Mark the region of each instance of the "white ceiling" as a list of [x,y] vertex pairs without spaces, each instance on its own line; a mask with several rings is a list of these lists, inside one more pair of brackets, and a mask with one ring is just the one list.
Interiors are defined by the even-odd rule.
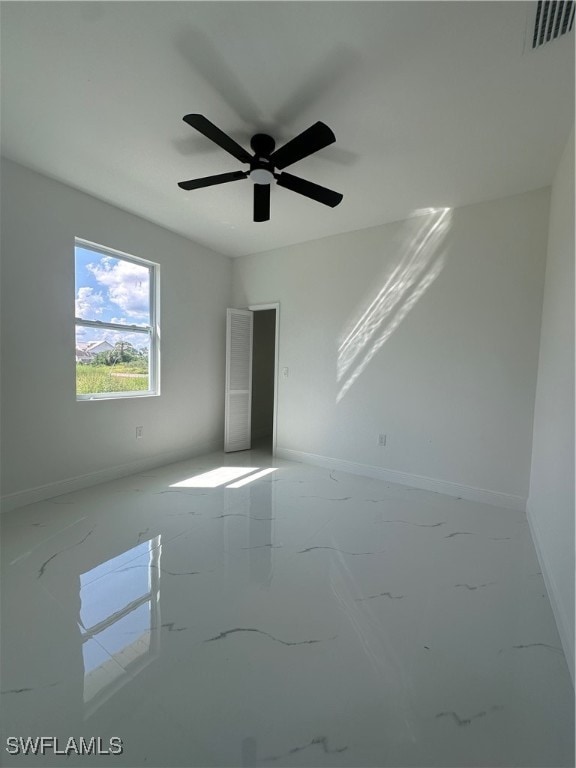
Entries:
[[[233,257],[401,219],[421,208],[462,205],[534,189],[550,184],[574,117],[574,32],[533,51],[530,36],[537,2],[351,2],[3,2],[2,6],[2,137],[3,155]],[[201,113],[248,149],[251,134],[264,131],[274,136],[278,146],[320,119],[336,132],[336,143],[288,168],[290,172],[343,193],[344,200],[335,210],[278,187],[273,188],[270,222],[252,222],[252,181],[246,180],[185,193],[177,187],[177,181],[247,168],[181,121],[190,112]]]

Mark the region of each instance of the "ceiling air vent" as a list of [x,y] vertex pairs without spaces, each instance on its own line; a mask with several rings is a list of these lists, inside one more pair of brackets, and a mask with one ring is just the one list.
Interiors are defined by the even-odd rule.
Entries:
[[574,19],[574,0],[539,0],[537,6],[532,45],[533,49],[541,46],[546,43],[563,35],[572,30]]

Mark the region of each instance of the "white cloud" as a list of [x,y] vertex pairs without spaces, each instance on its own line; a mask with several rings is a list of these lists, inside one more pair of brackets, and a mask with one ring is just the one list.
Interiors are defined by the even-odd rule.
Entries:
[[94,315],[101,315],[103,311],[104,299],[101,293],[95,293],[92,287],[85,286],[78,289],[77,295],[75,303],[76,307],[76,316],[85,319],[94,319]]
[[107,288],[109,301],[116,305],[129,318],[129,322],[147,322],[149,315],[149,272],[147,268],[129,261],[119,260],[109,257],[103,257],[100,262],[88,264],[87,268],[99,284]]

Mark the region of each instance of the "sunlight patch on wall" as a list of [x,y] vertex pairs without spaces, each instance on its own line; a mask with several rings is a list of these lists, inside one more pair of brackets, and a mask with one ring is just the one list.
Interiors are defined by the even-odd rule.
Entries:
[[337,380],[341,383],[336,402],[340,401],[379,350],[397,328],[408,313],[439,275],[445,265],[445,252],[438,252],[449,230],[452,208],[424,209],[416,212],[414,216],[422,217],[423,221],[415,233],[401,247],[399,262],[377,294],[343,334],[338,347],[337,370]]

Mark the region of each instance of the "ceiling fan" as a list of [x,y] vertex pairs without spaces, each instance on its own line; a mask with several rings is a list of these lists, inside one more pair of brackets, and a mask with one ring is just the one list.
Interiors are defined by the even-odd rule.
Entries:
[[342,194],[285,172],[281,173],[276,172],[314,153],[335,141],[335,135],[328,126],[321,122],[316,123],[275,151],[275,140],[267,134],[258,133],[251,138],[250,143],[254,156],[248,152],[234,140],[203,116],[198,114],[190,114],[183,117],[184,121],[242,162],[250,165],[250,171],[237,171],[180,182],[178,186],[186,191],[223,183],[249,178],[254,182],[254,210],[253,221],[258,222],[267,221],[270,217],[270,186],[274,180],[280,186],[331,207],[337,206],[343,198]]

